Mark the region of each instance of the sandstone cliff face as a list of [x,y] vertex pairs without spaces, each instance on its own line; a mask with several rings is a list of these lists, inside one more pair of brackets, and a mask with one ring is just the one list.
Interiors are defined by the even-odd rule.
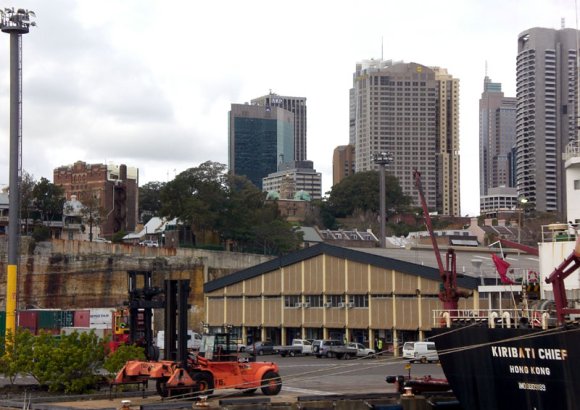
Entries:
[[[162,248],[151,248],[128,245],[57,240],[35,244],[27,238],[23,238],[21,245],[21,257],[18,269],[18,310],[33,308],[51,308],[71,310],[107,307],[121,307],[128,299],[127,270],[145,270],[153,272],[153,284],[162,288],[165,279],[189,279],[191,288],[189,300],[191,306],[189,320],[191,329],[197,329],[204,316],[205,311],[204,304],[203,285],[208,278],[213,279],[266,261],[271,258],[258,255],[252,255],[188,249]],[[0,310],[5,310],[6,282],[6,239],[0,237]],[[157,323],[164,315],[160,312],[156,317]]]

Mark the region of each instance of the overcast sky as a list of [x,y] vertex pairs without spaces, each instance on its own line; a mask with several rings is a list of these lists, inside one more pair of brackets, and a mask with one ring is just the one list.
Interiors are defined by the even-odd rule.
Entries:
[[[308,158],[323,176],[323,193],[332,185],[332,154],[334,147],[348,143],[348,96],[356,63],[374,57],[443,67],[460,80],[461,197],[462,215],[479,214],[478,143],[478,106],[487,61],[489,77],[502,84],[506,96],[515,96],[515,66],[518,33],[532,27],[559,28],[564,17],[567,27],[577,27],[574,0],[503,0],[411,1],[373,0],[341,1],[306,0],[282,1],[72,0],[0,0],[0,6],[34,10],[38,26],[23,38],[23,168],[36,178],[45,177],[52,181],[52,169],[81,160],[90,163],[123,163],[140,169],[140,183],[172,180],[175,174],[208,160],[227,164],[228,134],[228,113],[231,103],[243,103],[272,91],[281,95],[306,97],[308,109]],[[0,35],[0,144],[0,185],[8,185],[9,111],[9,35]]]

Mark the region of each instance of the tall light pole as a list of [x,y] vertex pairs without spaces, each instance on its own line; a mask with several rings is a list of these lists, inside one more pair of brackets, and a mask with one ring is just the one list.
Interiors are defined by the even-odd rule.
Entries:
[[35,23],[30,21],[30,17],[35,17],[34,12],[22,9],[6,8],[0,11],[0,30],[5,33],[10,34],[10,150],[9,181],[9,211],[7,277],[6,294],[6,334],[15,334],[16,327],[17,289],[17,270],[19,255],[20,217],[20,186],[22,174],[21,169],[22,114],[22,35],[28,33],[30,25],[35,27]]
[[519,197],[518,200],[518,206],[519,210],[518,214],[519,218],[518,223],[518,243],[521,243],[521,236],[522,218],[522,214],[524,211],[524,207],[525,205],[528,201],[528,199],[524,197]]
[[381,152],[374,155],[374,163],[379,165],[380,171],[380,247],[385,249],[386,245],[386,233],[385,229],[386,211],[386,207],[385,202],[386,198],[385,185],[385,166],[389,164],[393,161],[393,157],[392,153],[388,152]]

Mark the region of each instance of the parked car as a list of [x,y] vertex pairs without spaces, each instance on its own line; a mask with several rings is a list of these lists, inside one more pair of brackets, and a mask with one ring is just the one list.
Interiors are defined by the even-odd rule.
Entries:
[[366,357],[373,356],[377,353],[374,349],[368,348],[362,344],[353,342],[352,343],[348,343],[347,347],[353,348],[357,350],[356,356],[359,357]]
[[421,342],[406,342],[403,346],[403,358],[408,360],[412,363],[416,361],[423,363],[432,362],[436,362],[439,360],[437,350],[434,342]]
[[312,354],[312,344],[310,341],[303,339],[293,339],[291,345],[286,346],[280,345],[282,346],[275,346],[274,350],[282,356],[282,357],[289,356],[293,357],[297,355],[308,355]]
[[245,351],[252,355],[256,355],[273,354],[275,353],[274,346],[273,342],[269,341],[258,341],[246,346]]
[[314,340],[312,348],[313,353],[317,358],[326,357],[333,357],[334,355],[332,349],[336,347],[344,347],[344,342],[340,340],[327,339],[325,340]]
[[150,247],[159,247],[159,246],[158,242],[151,240],[146,240],[139,242],[139,246]]
[[92,241],[94,242],[107,243],[111,243],[111,241],[104,238],[96,237],[95,239],[94,237]]

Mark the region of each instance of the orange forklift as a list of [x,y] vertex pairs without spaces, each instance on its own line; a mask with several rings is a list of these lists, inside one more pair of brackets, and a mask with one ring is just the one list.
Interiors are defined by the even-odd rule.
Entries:
[[112,384],[116,385],[137,383],[146,384],[149,380],[155,381],[157,391],[162,398],[174,395],[211,395],[215,389],[236,389],[243,390],[244,394],[253,394],[259,387],[264,395],[276,395],[281,391],[282,385],[278,365],[272,362],[255,362],[237,352],[237,344],[232,342],[229,334],[204,335],[200,352],[187,352],[187,321],[189,286],[189,280],[165,280],[165,360],[130,361],[120,370]]

